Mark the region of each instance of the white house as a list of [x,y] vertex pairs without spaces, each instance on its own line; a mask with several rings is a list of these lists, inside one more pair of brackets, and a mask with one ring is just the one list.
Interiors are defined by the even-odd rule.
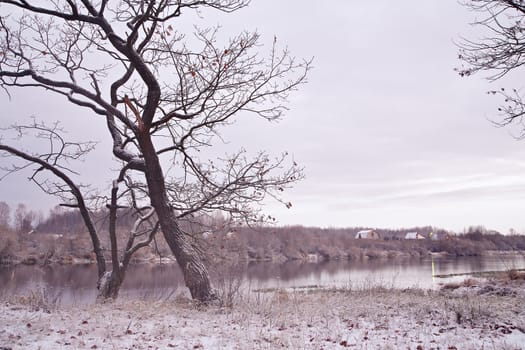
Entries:
[[419,233],[415,232],[409,232],[405,235],[405,239],[410,240],[419,240],[426,239],[426,237]]
[[361,230],[356,234],[355,239],[378,239],[380,238],[378,233],[373,230]]

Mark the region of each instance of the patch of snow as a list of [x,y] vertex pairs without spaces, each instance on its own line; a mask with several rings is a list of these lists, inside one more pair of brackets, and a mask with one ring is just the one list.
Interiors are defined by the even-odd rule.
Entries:
[[232,309],[223,309],[213,306],[205,308],[197,306],[188,299],[182,298],[172,301],[147,302],[130,300],[120,300],[114,303],[87,306],[63,307],[49,313],[15,302],[4,302],[0,306],[0,346],[15,349],[127,349],[264,349],[282,348],[297,349],[407,349],[454,349],[522,349],[525,345],[525,322],[524,299],[522,295],[455,294],[431,291],[370,289],[358,291],[340,291],[328,290],[300,292],[277,291],[270,293],[249,292],[240,296]]

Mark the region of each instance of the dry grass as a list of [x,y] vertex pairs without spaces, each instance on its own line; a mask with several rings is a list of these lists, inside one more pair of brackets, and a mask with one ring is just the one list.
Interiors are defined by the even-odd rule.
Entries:
[[181,296],[167,301],[149,302],[130,300],[119,300],[112,304],[56,309],[50,315],[33,310],[30,302],[25,301],[22,305],[0,303],[0,323],[7,325],[0,335],[0,343],[17,348],[37,349],[67,345],[72,348],[132,348],[137,349],[162,348],[261,349],[288,348],[295,349],[346,348],[368,349],[385,348],[388,343],[391,349],[420,347],[424,349],[439,348],[477,349],[482,348],[519,348],[525,338],[521,330],[525,324],[525,313],[522,307],[522,298],[482,295],[460,295],[415,289],[401,290],[378,288],[366,290],[347,289],[327,290],[313,288],[306,291],[277,290],[265,292],[241,292],[229,309],[216,305],[204,308]]
[[466,287],[473,287],[478,285],[479,283],[479,281],[473,278],[466,278],[462,283],[463,286]]
[[38,288],[21,295],[12,296],[7,298],[7,302],[19,305],[27,306],[31,311],[42,311],[46,313],[50,313],[59,309],[59,305],[60,297],[57,295],[53,296],[44,288]]
[[457,289],[461,287],[461,283],[459,282],[448,282],[450,283],[445,283],[442,287],[443,290],[453,290]]
[[512,268],[514,269],[509,269],[507,272],[507,276],[509,280],[525,280],[525,272]]
[[469,278],[465,278],[463,281],[451,282],[446,283],[440,288],[443,290],[455,290],[461,288],[473,288],[479,286],[481,282],[480,280],[474,278],[468,277]]

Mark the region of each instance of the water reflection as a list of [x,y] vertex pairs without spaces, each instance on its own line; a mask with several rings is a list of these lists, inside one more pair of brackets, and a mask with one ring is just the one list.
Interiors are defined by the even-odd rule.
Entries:
[[[430,257],[426,259],[404,260],[334,261],[308,263],[293,261],[280,264],[261,262],[232,267],[229,271],[221,271],[219,275],[241,278],[245,287],[251,289],[307,286],[316,285],[342,287],[356,287],[380,285],[402,288],[412,287],[433,288],[444,280],[432,278],[434,274],[449,274],[482,271],[502,270],[512,268],[525,268],[525,261],[524,257],[462,257],[456,258]],[[77,265],[45,267],[27,266],[0,267],[0,294],[7,295],[23,294],[39,288],[45,288],[50,295],[65,304],[93,302],[97,293],[95,287],[97,272],[96,265]],[[184,288],[183,275],[176,264],[162,264],[160,265],[134,265],[129,268],[121,295],[144,298],[152,298],[167,297],[179,288]]]

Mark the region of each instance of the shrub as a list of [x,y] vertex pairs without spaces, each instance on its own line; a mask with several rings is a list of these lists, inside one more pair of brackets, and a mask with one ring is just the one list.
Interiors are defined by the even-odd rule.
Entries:
[[12,231],[8,229],[4,228],[0,228],[0,264],[4,264],[8,263],[16,257],[19,247],[18,238],[16,234]]

